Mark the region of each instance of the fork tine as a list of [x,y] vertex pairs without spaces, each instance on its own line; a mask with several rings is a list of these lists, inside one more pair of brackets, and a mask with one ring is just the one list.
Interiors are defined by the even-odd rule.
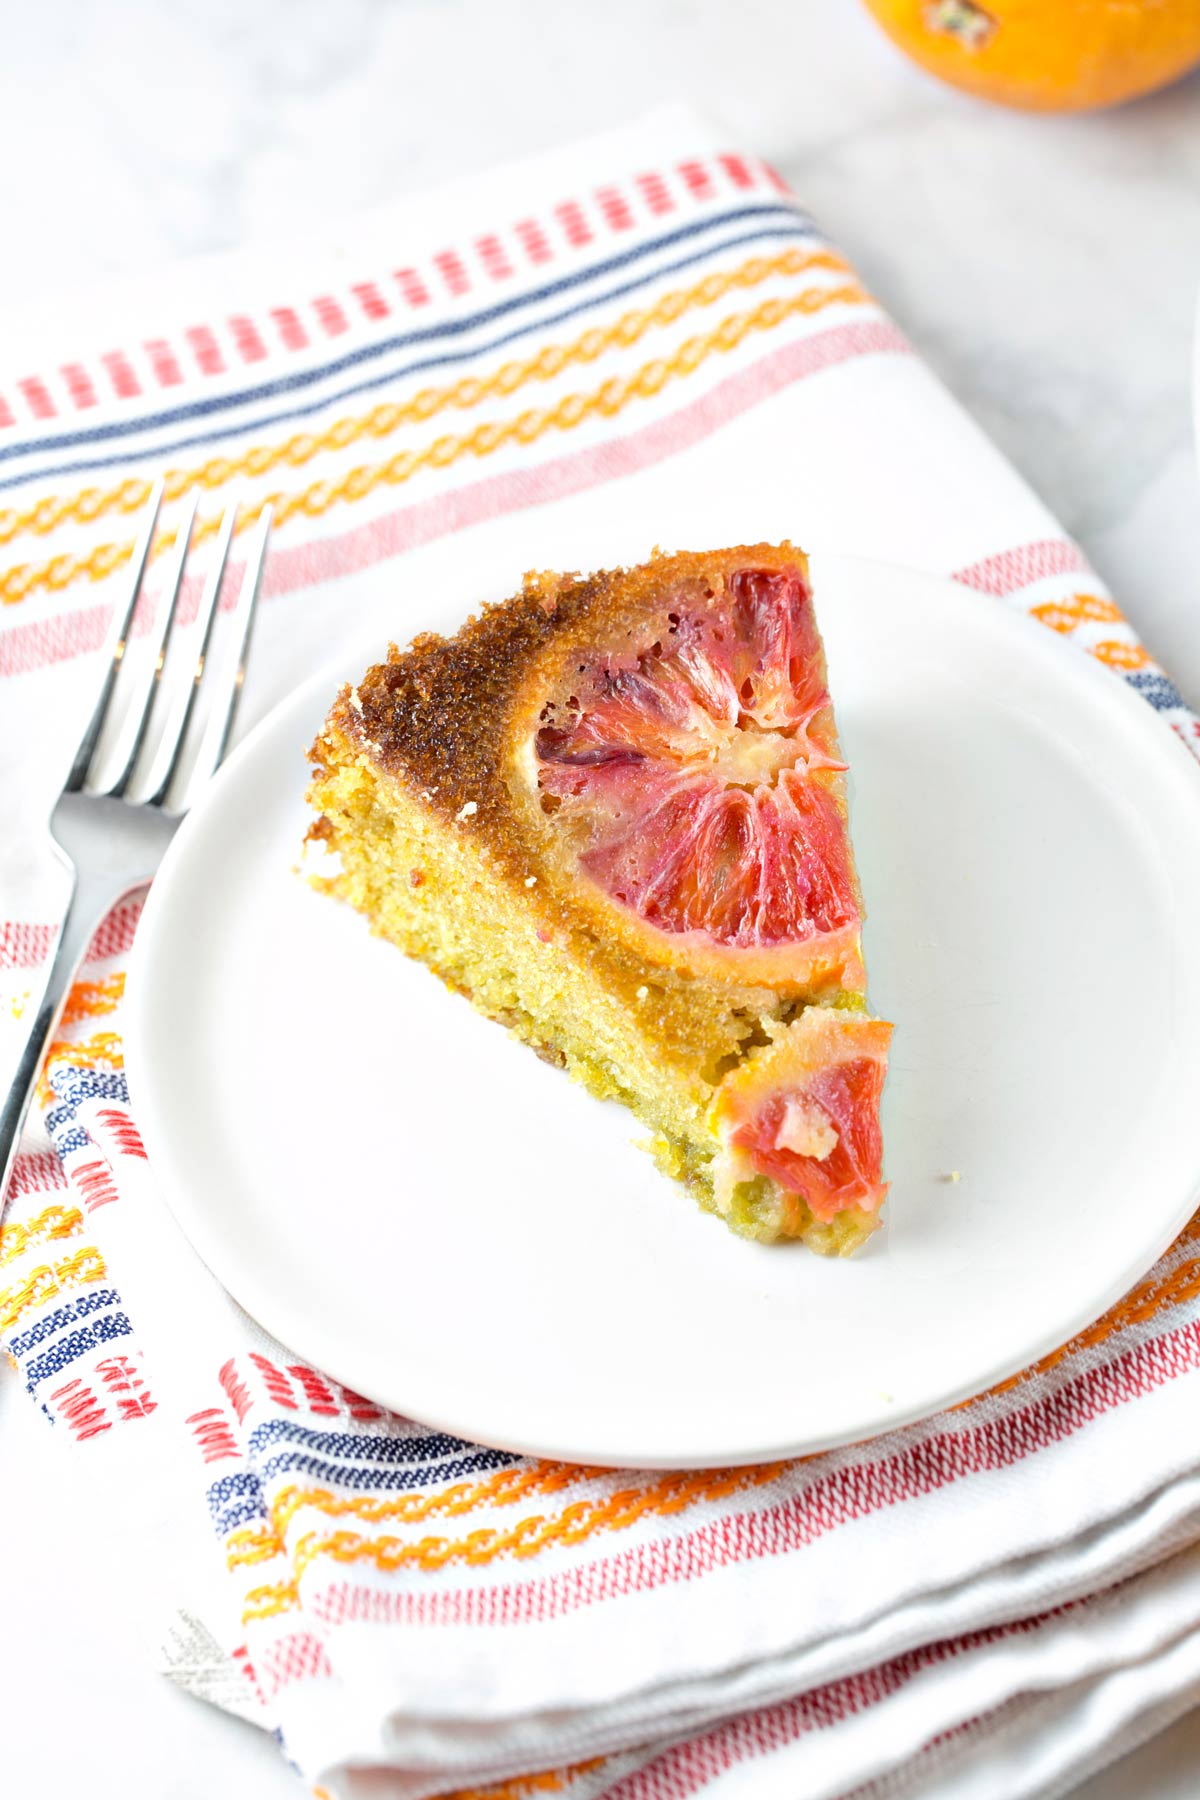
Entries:
[[191,681],[180,689],[171,714],[166,722],[150,778],[147,804],[161,805],[177,771],[182,749],[204,671],[216,613],[216,607],[239,505],[235,501],[226,509],[200,603],[196,623],[198,639],[195,669]]
[[119,669],[125,653],[128,635],[138,598],[165,488],[164,478],[160,477],[154,483],[142,531],[136,542],[130,566],[130,582],[126,597],[115,606],[104,648],[105,671],[93,713],[85,730],[64,786],[64,793],[82,791],[101,734]]
[[177,612],[185,563],[191,539],[199,498],[194,495],[183,523],[179,526],[172,564],[154,623],[153,637],[149,650],[150,661],[131,703],[127,730],[128,746],[118,764],[119,772],[106,792],[118,797],[125,795],[145,739],[164,667],[168,643]]
[[193,775],[193,783],[200,784],[207,781],[221,764],[228,749],[242,688],[261,583],[267,543],[272,521],[272,508],[265,504],[244,568],[234,627],[234,662],[225,699],[216,703],[202,743]]

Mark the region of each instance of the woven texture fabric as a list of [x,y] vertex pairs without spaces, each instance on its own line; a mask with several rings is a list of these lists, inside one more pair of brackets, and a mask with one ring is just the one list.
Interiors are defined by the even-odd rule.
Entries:
[[[1200,1227],[1190,1226],[1148,1277],[1101,1321],[1002,1389],[902,1432],[792,1465],[663,1476],[546,1464],[458,1441],[384,1413],[265,1337],[218,1289],[162,1212],[123,1081],[120,1009],[141,900],[133,896],[99,930],[53,1051],[0,1232],[0,1336],[17,1379],[112,1495],[134,1467],[163,1494],[189,1561],[187,1612],[169,1628],[166,1662],[181,1683],[274,1729],[305,1780],[338,1795],[548,1791],[649,1800],[773,1783],[780,1794],[1046,1794],[1182,1711],[1200,1690],[1196,1405],[1200,1397]],[[201,497],[182,622],[194,608],[223,504],[244,498],[235,552],[267,499],[276,518],[249,701],[260,713],[373,608],[399,639],[422,622],[379,611],[380,571],[462,531],[524,518],[525,560],[548,564],[632,481],[661,484],[660,538],[792,535],[957,576],[965,604],[1019,606],[1129,682],[1199,752],[1200,727],[1069,538],[930,376],[895,325],[768,167],[676,113],[367,219],[269,263],[236,257],[108,299],[34,368],[0,368],[0,790],[6,795],[0,1014],[17,1021],[53,948],[57,874],[24,852],[62,777],[151,480],[168,471],[157,570],[187,498]],[[751,504],[737,484],[751,439],[766,469]]]

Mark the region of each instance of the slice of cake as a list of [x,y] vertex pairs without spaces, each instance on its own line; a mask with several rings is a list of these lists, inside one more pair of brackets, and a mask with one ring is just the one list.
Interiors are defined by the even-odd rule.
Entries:
[[875,1228],[884,1194],[878,1112],[891,1026],[868,1015],[860,940],[862,909],[847,828],[843,769],[803,554],[786,544],[671,556],[588,578],[531,574],[519,595],[474,617],[451,639],[426,634],[341,692],[312,750],[314,835],[339,855],[340,872],[319,883],[348,901],[382,934],[599,1096],[620,1099],[651,1128],[657,1160],[740,1233],[766,1240],[797,1237],[824,1253],[849,1253]]

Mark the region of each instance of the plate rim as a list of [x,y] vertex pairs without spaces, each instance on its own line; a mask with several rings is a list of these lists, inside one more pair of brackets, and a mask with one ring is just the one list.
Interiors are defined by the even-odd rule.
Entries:
[[[377,625],[346,635],[322,665],[280,698],[239,742],[177,832],[150,887],[130,959],[122,1027],[131,1105],[153,1168],[154,1186],[185,1240],[221,1288],[265,1331],[334,1379],[435,1430],[526,1456],[616,1468],[677,1469],[711,1466],[740,1467],[819,1454],[929,1420],[1027,1369],[1095,1322],[1159,1260],[1200,1203],[1200,1144],[1189,1189],[1149,1255],[1141,1252],[1097,1296],[986,1376],[947,1386],[935,1400],[893,1407],[865,1432],[860,1420],[839,1432],[714,1455],[710,1446],[690,1457],[639,1453],[635,1461],[615,1449],[606,1454],[591,1447],[568,1448],[509,1432],[481,1433],[477,1423],[455,1415],[455,1409],[382,1399],[377,1384],[348,1369],[335,1343],[327,1356],[324,1316],[305,1321],[298,1340],[290,1328],[297,1320],[239,1263],[230,1281],[220,1227],[211,1227],[201,1200],[193,1204],[186,1175],[168,1146],[167,1105],[159,1107],[145,1046],[155,1002],[152,967],[166,923],[173,883],[193,838],[265,742],[294,714],[298,723],[319,694],[331,696],[363,659],[378,659],[386,633]],[[913,580],[960,604],[973,599],[992,609],[992,618],[1098,697],[1102,695],[1162,754],[1163,769],[1193,787],[1200,817],[1200,765],[1174,733],[1120,676],[998,597],[980,594],[946,575],[838,553],[813,551],[814,588],[825,584],[822,571],[835,568]]]

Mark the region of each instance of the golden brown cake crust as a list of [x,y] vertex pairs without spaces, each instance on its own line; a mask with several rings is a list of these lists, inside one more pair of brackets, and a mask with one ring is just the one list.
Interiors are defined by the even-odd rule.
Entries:
[[[535,663],[560,640],[582,649],[593,639],[603,643],[628,620],[642,620],[648,600],[661,601],[665,587],[707,586],[746,564],[768,569],[807,568],[803,554],[786,543],[732,547],[715,553],[656,554],[635,569],[606,571],[587,577],[529,573],[521,592],[505,602],[485,607],[449,639],[430,632],[416,637],[406,650],[390,646],[388,662],[373,666],[354,688],[344,687],[327,721],[370,755],[381,768],[421,791],[427,806],[444,817],[454,817],[469,803],[478,807],[475,825],[498,852],[513,849],[512,815],[505,777],[508,721]],[[310,755],[321,763],[319,737]]]

